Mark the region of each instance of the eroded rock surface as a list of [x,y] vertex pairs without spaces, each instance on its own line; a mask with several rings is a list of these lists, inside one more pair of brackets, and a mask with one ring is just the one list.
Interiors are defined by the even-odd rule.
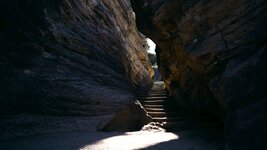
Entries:
[[108,0],[86,0],[44,0],[34,1],[28,0],[24,1],[16,0],[14,1],[4,0],[0,2],[0,54],[0,112],[5,113],[32,112],[36,113],[62,115],[102,115],[116,112],[126,105],[134,102],[131,89],[140,86],[148,86],[151,81],[150,75],[152,69],[148,62],[147,53],[144,47],[145,43],[144,39],[137,31],[135,21],[135,17],[129,1],[125,0],[112,1]]
[[263,0],[250,1],[246,0],[240,0],[236,1],[232,0],[166,0],[131,0],[132,4],[137,16],[137,23],[139,30],[154,41],[157,45],[158,64],[161,73],[167,85],[171,96],[175,97],[178,105],[182,109],[193,111],[204,111],[208,110],[218,115],[226,111],[226,127],[227,149],[261,149],[266,148],[266,132],[267,113],[266,109],[267,94],[266,96],[267,82],[266,78],[267,74],[266,66],[267,64],[266,46],[267,32],[267,1]]
[[132,131],[137,131],[141,130],[144,125],[148,124],[153,121],[152,120],[151,115],[150,117],[142,106],[139,101],[136,101],[132,106],[124,108],[123,110],[116,114],[116,116],[111,119],[101,130],[102,131],[108,132],[113,131],[119,131],[123,132]]

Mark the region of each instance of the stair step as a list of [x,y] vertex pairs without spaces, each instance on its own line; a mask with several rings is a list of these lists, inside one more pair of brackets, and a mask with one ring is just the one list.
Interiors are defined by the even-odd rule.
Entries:
[[161,92],[163,93],[135,93],[135,95],[143,96],[152,95],[150,96],[161,95],[167,95],[167,93],[165,92]]
[[219,123],[215,122],[197,122],[197,121],[193,123],[192,121],[191,123],[187,121],[185,122],[166,122],[162,127],[168,131],[176,131],[193,130],[207,129],[216,128],[223,128],[223,125]]
[[134,96],[138,99],[166,99],[170,97],[164,96]]
[[181,115],[181,113],[175,111],[171,112],[163,111],[159,112],[161,111],[156,111],[152,112],[154,111],[150,112],[152,111],[148,112],[149,115],[153,117],[167,117],[168,116],[169,117],[182,116],[184,115]]
[[144,93],[147,94],[151,94],[149,95],[158,94],[167,94],[167,92],[163,91],[165,92],[154,92]]
[[203,122],[207,123],[205,122],[214,122],[214,120],[208,117],[202,117],[186,116],[182,116],[178,117],[180,116],[171,117],[167,116],[168,117],[152,117],[153,121],[158,122],[187,122],[189,124],[199,123]]
[[153,97],[164,97],[168,98],[168,96],[166,95],[137,95],[134,97],[139,98]]
[[149,95],[145,94],[143,95],[136,95],[136,97],[168,97],[167,94],[147,94]]
[[160,91],[137,91],[134,93],[140,93],[149,94],[147,93],[153,94],[157,94],[168,93],[164,90]]
[[168,122],[181,121],[181,122],[184,121],[183,118],[176,118],[162,117],[154,117],[151,119],[155,122]]
[[137,96],[135,97],[146,99],[165,99],[169,97],[165,95],[159,96],[153,96],[147,95],[149,96]]
[[155,108],[151,107],[153,108],[149,107],[145,107],[145,108],[148,113],[155,112],[178,112],[176,110],[169,108]]
[[165,106],[163,105],[157,105],[147,104],[142,105],[146,108],[144,109],[149,108],[165,108]]
[[180,117],[195,118],[207,118],[212,119],[212,118],[208,116],[204,116],[199,114],[186,112],[178,112],[178,111],[173,109],[165,110],[165,108],[163,109],[158,109],[154,110],[154,109],[147,110],[148,114],[152,116],[159,117],[167,117],[165,116],[172,117]]
[[145,100],[166,100],[167,98],[168,97],[163,98],[165,97],[146,97],[144,98],[138,98],[136,99]]
[[162,104],[166,104],[168,102],[164,100],[146,100],[144,101],[140,101],[142,105],[143,104],[160,104],[158,105]]

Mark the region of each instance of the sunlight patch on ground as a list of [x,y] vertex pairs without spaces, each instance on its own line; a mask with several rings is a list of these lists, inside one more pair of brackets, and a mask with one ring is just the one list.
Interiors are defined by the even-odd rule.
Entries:
[[156,54],[155,49],[156,49],[156,45],[151,39],[147,38],[146,39],[146,40],[148,44],[149,47],[148,52],[154,54]]
[[83,150],[95,150],[100,148],[102,150],[125,150],[140,149],[145,148],[159,144],[163,142],[167,142],[173,140],[179,139],[179,138],[176,134],[163,132],[153,132],[143,131],[140,131],[136,132],[131,132],[127,133],[124,135],[120,135],[104,139],[97,142],[93,144],[87,145],[84,147],[80,149]]

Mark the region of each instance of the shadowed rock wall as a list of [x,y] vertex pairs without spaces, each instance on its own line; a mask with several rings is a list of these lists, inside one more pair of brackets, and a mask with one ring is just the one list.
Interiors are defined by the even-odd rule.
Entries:
[[144,38],[137,32],[135,22],[135,17],[129,1],[125,0],[112,1],[108,0],[28,0],[22,1],[18,0],[1,0],[0,5],[0,113],[36,112],[37,113],[63,115],[100,115],[118,111],[124,106],[134,102],[131,89],[140,86],[148,86],[151,82],[151,67],[148,61]]
[[256,0],[254,1],[244,0],[154,0],[132,0],[132,4],[137,16],[137,25],[140,31],[153,40],[157,45],[158,64],[162,76],[167,85],[171,96],[175,97],[178,105],[181,109],[196,111],[205,111],[209,110],[214,113],[222,113],[224,110],[226,114],[225,130],[228,149],[264,149],[267,147],[266,143],[267,101],[267,82],[266,78],[267,74],[267,52],[266,48],[267,30],[267,1],[263,0]]

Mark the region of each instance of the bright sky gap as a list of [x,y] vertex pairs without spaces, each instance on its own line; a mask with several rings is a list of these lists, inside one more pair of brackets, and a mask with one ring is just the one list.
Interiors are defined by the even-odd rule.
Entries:
[[149,48],[148,52],[154,54],[156,54],[155,49],[156,49],[156,45],[151,39],[147,38],[146,39],[146,40],[148,44]]

